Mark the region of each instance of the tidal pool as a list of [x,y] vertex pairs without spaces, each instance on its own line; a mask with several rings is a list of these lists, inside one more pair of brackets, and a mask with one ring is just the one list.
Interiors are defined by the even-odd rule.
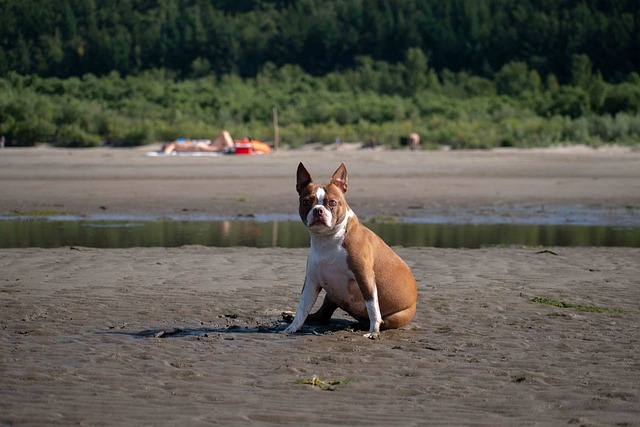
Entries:
[[[43,219],[0,219],[0,248],[17,248],[32,247],[51,248],[67,246],[77,246],[101,248],[156,247],[176,247],[186,245],[199,245],[215,247],[244,246],[253,247],[305,247],[309,245],[308,232],[299,221],[289,220],[262,221],[253,219],[213,220],[147,220]],[[456,224],[413,222],[391,223],[375,223],[364,223],[392,246],[455,248],[473,248],[503,246],[606,246],[640,247],[640,227],[632,226],[565,225],[543,224]]]

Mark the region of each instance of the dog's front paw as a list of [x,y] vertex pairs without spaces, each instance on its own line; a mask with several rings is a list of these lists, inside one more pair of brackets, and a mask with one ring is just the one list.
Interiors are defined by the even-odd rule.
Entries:
[[293,328],[290,326],[285,329],[279,332],[284,335],[291,335],[295,333],[297,329],[298,328]]
[[371,332],[364,334],[363,337],[370,339],[375,340],[380,338],[380,333],[378,332]]

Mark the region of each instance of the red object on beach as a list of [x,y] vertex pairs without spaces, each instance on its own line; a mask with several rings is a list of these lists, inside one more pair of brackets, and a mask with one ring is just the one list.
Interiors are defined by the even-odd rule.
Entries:
[[252,146],[251,142],[240,141],[236,141],[235,144],[235,154],[245,155],[249,155],[253,154]]
[[260,141],[249,139],[251,138],[242,138],[244,139],[234,141],[235,149],[235,154],[246,155],[258,154],[269,153],[271,149],[268,145]]

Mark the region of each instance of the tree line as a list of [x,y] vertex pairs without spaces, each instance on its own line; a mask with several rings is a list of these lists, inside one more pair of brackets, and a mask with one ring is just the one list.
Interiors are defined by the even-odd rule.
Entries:
[[553,74],[562,84],[570,81],[573,55],[587,55],[596,71],[607,81],[622,81],[629,73],[640,70],[640,3],[636,0],[329,0],[135,0],[106,2],[93,0],[0,0],[0,75],[12,72],[62,78],[92,74],[101,76],[117,70],[123,76],[159,68],[169,70],[180,78],[199,77],[210,74],[220,76],[231,73],[253,78],[267,62],[281,67],[287,64],[299,65],[307,74],[318,76],[353,68],[362,55],[393,64],[401,61],[409,48],[419,48],[429,57],[429,66],[440,72],[447,70],[489,77],[513,60],[523,62],[542,76]]

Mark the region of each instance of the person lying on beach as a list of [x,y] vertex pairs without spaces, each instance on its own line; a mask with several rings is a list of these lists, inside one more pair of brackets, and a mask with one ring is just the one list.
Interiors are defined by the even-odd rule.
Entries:
[[228,131],[224,130],[213,140],[192,140],[178,139],[174,141],[165,143],[160,151],[165,154],[171,154],[174,152],[223,152],[234,148],[234,143]]

